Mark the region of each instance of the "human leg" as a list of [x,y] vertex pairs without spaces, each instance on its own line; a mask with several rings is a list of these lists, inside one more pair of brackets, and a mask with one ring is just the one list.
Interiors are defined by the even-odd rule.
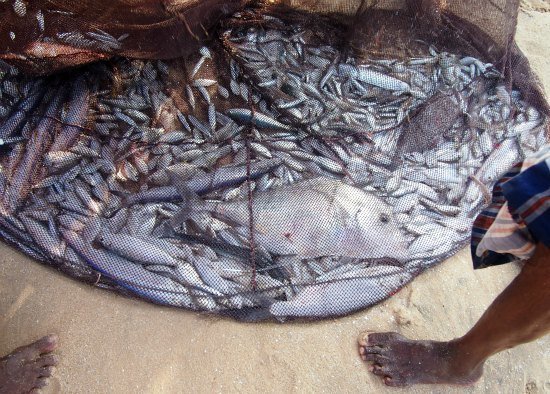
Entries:
[[532,258],[526,262],[521,272],[495,300],[470,331],[461,338],[447,342],[423,341],[410,340],[396,333],[378,333],[370,334],[360,339],[359,350],[363,360],[373,362],[372,372],[383,377],[387,385],[403,386],[421,383],[448,384],[467,384],[475,382],[481,376],[483,364],[490,356],[503,350],[532,341],[550,332],[550,250],[541,244]]

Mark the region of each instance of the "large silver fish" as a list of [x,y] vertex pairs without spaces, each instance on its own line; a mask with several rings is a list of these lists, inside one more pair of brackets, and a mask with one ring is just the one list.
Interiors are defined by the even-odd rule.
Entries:
[[287,301],[277,301],[271,305],[270,312],[277,317],[322,317],[346,314],[376,303],[381,301],[397,291],[413,277],[412,273],[399,267],[387,266],[371,267],[371,272],[363,276],[353,277],[343,277],[336,281],[314,284],[307,286],[295,296]]
[[[392,208],[377,196],[337,180],[319,177],[271,190],[255,193],[252,198],[253,223],[255,242],[274,254],[281,255],[295,255],[305,258],[312,258],[324,256],[345,256],[353,258],[392,258],[403,261],[407,255],[407,244],[392,215]],[[208,211],[246,229],[249,227],[249,200],[235,200],[222,202],[202,201],[192,197],[192,191],[186,188],[185,183],[175,180],[175,184],[181,191],[189,205],[173,217],[171,223],[176,229],[185,222],[190,212],[198,210]]]

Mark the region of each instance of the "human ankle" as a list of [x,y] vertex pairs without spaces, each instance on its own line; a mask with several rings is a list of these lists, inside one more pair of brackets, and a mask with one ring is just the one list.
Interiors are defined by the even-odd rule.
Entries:
[[477,342],[473,342],[464,337],[449,341],[446,344],[449,360],[455,370],[460,371],[464,374],[467,375],[475,371],[482,366],[488,356],[486,355],[484,349]]

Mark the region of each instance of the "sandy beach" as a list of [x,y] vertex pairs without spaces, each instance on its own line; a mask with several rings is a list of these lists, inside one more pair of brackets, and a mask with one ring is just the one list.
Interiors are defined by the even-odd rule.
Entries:
[[[356,393],[373,392],[380,393],[404,391],[418,393],[550,393],[550,336],[499,354],[487,361],[483,378],[472,387],[417,386],[412,389],[388,389],[370,372],[358,357],[356,341],[360,331],[396,331],[412,338],[444,340],[462,335],[474,324],[489,304],[520,270],[514,263],[473,272],[469,251],[464,250],[452,258],[423,274],[390,299],[372,308],[344,318],[308,323],[266,323],[246,324],[227,319],[156,306],[143,301],[127,298],[82,284],[36,262],[4,244],[0,244],[0,355],[49,333],[59,334],[61,361],[47,393],[213,393],[253,392],[276,393]],[[517,41],[550,94],[550,15],[547,1],[527,1],[520,16]]]

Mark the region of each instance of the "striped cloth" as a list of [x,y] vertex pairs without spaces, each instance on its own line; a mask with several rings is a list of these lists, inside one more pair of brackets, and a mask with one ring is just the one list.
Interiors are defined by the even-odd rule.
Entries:
[[471,244],[471,251],[475,269],[502,264],[520,259],[527,259],[533,255],[537,242],[541,242],[550,247],[550,145],[545,145],[539,152],[513,167],[505,176],[498,181],[494,188],[492,202],[476,219],[473,226]]

